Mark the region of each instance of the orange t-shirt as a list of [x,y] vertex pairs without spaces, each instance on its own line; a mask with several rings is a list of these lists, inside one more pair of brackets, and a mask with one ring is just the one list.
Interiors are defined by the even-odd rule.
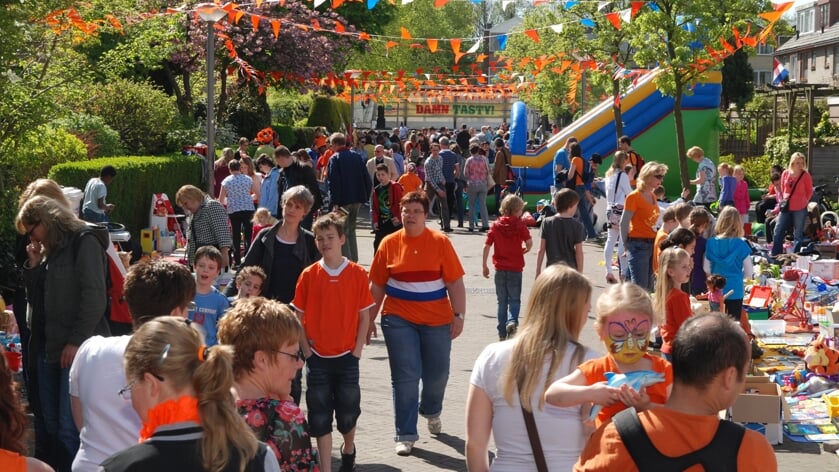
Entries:
[[316,169],[319,175],[325,176],[329,161],[329,160],[334,153],[334,149],[327,149],[318,159],[316,163]]
[[583,158],[579,157],[574,157],[571,162],[575,169],[575,176],[574,174],[575,181],[575,185],[578,186],[584,185],[583,178],[582,178],[584,170],[584,162]]
[[658,274],[659,261],[659,257],[661,253],[659,246],[662,241],[666,239],[668,235],[663,229],[659,229],[656,234],[654,243],[653,248],[653,258],[652,260],[654,273]]
[[[673,375],[672,366],[669,362],[662,358],[645,354],[645,358],[653,362],[651,370],[665,374],[665,381],[647,387],[646,391],[652,403],[665,404],[668,398],[667,388],[673,383]],[[578,368],[585,376],[587,385],[591,385],[607,380],[605,374],[609,372],[622,373],[611,356],[607,355],[602,357],[584,362]],[[604,406],[595,421],[598,427],[602,424],[611,420],[614,415],[628,407],[621,402],[617,402],[609,406]]]
[[629,194],[625,200],[624,209],[633,213],[629,228],[628,237],[651,239],[656,239],[656,226],[659,214],[659,207],[655,201],[649,201],[640,191],[636,189]]
[[409,173],[405,173],[398,179],[398,183],[402,186],[404,195],[410,192],[419,190],[422,186],[423,182],[416,174]]
[[[678,457],[703,448],[710,443],[718,428],[720,418],[710,415],[693,415],[675,411],[665,407],[650,409],[639,413],[639,419],[654,446],[661,454],[671,457]],[[621,440],[614,424],[610,422],[602,426],[591,436],[574,468],[575,472],[611,471],[634,472],[639,471]],[[741,443],[737,458],[737,470],[741,472],[777,471],[777,460],[773,449],[760,433],[747,429]],[[685,469],[689,472],[705,471],[701,464]]]
[[26,472],[27,468],[26,462],[26,458],[17,453],[3,449],[0,449],[0,471],[7,472]]
[[441,233],[427,229],[418,237],[408,237],[403,229],[386,237],[381,243],[370,267],[370,281],[374,284],[384,287],[386,296],[382,311],[383,316],[395,314],[412,323],[430,326],[440,326],[450,324],[454,315],[447,292],[447,284],[454,282],[463,277],[465,273],[452,244],[448,238]]
[[661,352],[668,354],[672,354],[672,343],[678,330],[685,321],[693,315],[689,296],[679,288],[672,288],[667,297],[665,303],[665,320],[660,329],[663,342],[662,343]]
[[314,138],[314,149],[317,150],[326,145],[327,139],[327,137],[322,135],[316,135]]
[[299,276],[295,291],[295,296],[291,304],[297,310],[303,312],[302,322],[307,339],[312,350],[321,357],[337,357],[355,349],[359,320],[359,312],[371,308],[375,304],[369,289],[369,283],[366,271],[356,263],[345,259],[345,263],[338,269],[334,270],[326,268],[321,260],[307,267]]

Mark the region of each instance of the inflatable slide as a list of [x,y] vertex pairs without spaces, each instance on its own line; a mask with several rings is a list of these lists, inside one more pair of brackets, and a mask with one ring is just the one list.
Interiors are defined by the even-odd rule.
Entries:
[[[548,198],[554,178],[553,157],[571,135],[580,141],[585,158],[596,152],[605,158],[598,172],[601,177],[611,163],[611,156],[618,149],[611,98],[602,102],[548,140],[544,145],[532,151],[526,151],[527,131],[525,105],[516,101],[511,112],[511,134],[510,145],[516,174],[521,177],[527,199],[530,203],[541,198]],[[655,69],[638,80],[635,86],[621,97],[623,133],[631,138],[633,148],[647,161],[664,162],[670,169],[664,182],[668,195],[678,195],[681,191],[678,169],[676,137],[673,115],[674,98],[662,95],[653,82],[660,69]],[[699,145],[713,161],[719,156],[719,111],[721,91],[721,72],[710,72],[704,82],[693,87],[690,95],[684,95],[682,101],[686,146]],[[689,174],[693,175],[696,165],[689,160]]]

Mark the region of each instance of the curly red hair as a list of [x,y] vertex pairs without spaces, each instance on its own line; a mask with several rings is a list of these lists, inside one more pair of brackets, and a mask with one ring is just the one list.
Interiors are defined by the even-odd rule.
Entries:
[[27,451],[25,439],[27,420],[17,394],[16,386],[6,360],[5,351],[0,346],[0,448],[21,454],[26,455]]

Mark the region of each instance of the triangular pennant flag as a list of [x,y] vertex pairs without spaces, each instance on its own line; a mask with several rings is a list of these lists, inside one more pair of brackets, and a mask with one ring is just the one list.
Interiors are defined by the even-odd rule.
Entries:
[[481,41],[476,41],[470,48],[467,52],[468,54],[472,54],[476,53],[481,44]]
[[451,47],[454,53],[456,53],[456,54],[460,52],[461,41],[462,40],[458,38],[454,38],[450,40]]
[[612,25],[616,30],[620,30],[621,24],[621,20],[619,12],[612,12],[605,15],[607,19]]
[[441,8],[446,4],[447,4],[449,0],[434,0],[434,7],[437,8]]
[[582,18],[581,20],[580,18],[580,23],[585,26],[591,28],[595,28],[596,26],[595,21],[590,18]]
[[598,1],[597,10],[597,11],[601,11],[607,7],[607,6],[613,2],[609,1],[606,1],[600,0],[602,1]]
[[342,23],[338,22],[336,22],[335,25],[335,31],[338,33],[345,33],[346,31],[346,29]]
[[550,27],[554,32],[558,34],[562,33],[564,26],[563,24],[554,24],[556,25],[551,25]]
[[275,39],[278,39],[281,24],[280,20],[272,19],[270,22],[272,27]]
[[362,31],[362,32],[359,33],[359,40],[366,41],[370,41],[371,39],[370,35],[367,33]]
[[481,53],[476,56],[476,61],[478,62],[482,62],[487,58],[487,54]]
[[631,21],[632,17],[631,10],[629,9],[625,9],[620,11],[620,17],[623,23],[628,23]]
[[658,5],[654,2],[649,2],[648,4],[651,10],[655,12],[661,11]]
[[505,50],[506,46],[507,39],[508,39],[506,34],[502,34],[497,36],[498,46],[499,44],[499,50],[502,50],[501,51]]
[[326,0],[314,0],[314,7],[316,8],[323,4]]
[[401,39],[405,40],[409,40],[413,39],[410,33],[407,28],[403,27],[401,27]]
[[429,51],[433,53],[437,51],[438,47],[438,39],[432,39],[430,38],[426,40],[427,46],[428,44]]
[[777,11],[773,11],[771,12],[766,12],[758,14],[758,16],[770,22],[771,23],[775,23],[780,19],[783,14],[783,12]]
[[631,18],[634,18],[643,6],[644,6],[645,2],[643,1],[635,1],[631,2]]
[[531,38],[534,42],[539,43],[540,41],[538,31],[535,29],[529,29],[524,32],[527,36]]
[[259,26],[259,22],[261,18],[259,15],[257,15],[251,14],[252,25],[254,31],[257,31]]
[[785,3],[781,3],[773,5],[773,7],[775,11],[779,11],[783,13],[790,9],[793,5],[796,2],[783,2]]
[[568,10],[570,9],[579,3],[579,1],[571,0],[565,2],[565,9]]
[[367,6],[368,10],[372,10],[375,7],[378,2],[378,0],[367,0]]
[[344,2],[344,0],[332,0],[332,8],[333,10],[339,8]]

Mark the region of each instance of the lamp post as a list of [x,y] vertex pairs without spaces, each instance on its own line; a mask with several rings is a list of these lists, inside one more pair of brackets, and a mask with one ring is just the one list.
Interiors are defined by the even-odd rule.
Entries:
[[202,21],[206,23],[207,27],[207,131],[207,138],[206,165],[208,178],[207,181],[207,190],[208,194],[213,195],[214,191],[214,178],[215,142],[214,89],[215,84],[214,67],[214,53],[215,49],[214,34],[214,24],[226,16],[227,12],[214,3],[203,3],[196,6],[196,9]]

